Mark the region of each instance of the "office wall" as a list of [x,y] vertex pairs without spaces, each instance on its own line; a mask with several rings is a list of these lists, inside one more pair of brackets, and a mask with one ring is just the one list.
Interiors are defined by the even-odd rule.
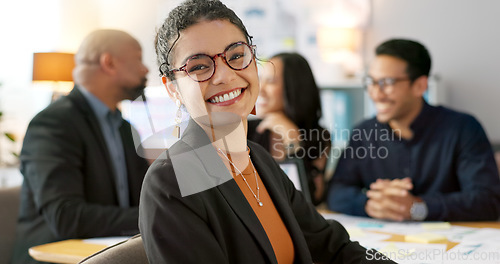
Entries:
[[83,36],[100,25],[99,18],[96,14],[97,2],[93,0],[86,1],[70,0],[24,0],[20,1],[0,1],[0,8],[0,80],[2,84],[0,88],[0,108],[4,114],[0,127],[0,132],[11,132],[19,139],[15,144],[0,135],[0,154],[2,162],[15,163],[16,159],[10,152],[19,152],[24,134],[31,118],[50,103],[51,92],[46,85],[38,86],[32,84],[32,61],[34,52],[75,52]]
[[499,48],[500,34],[498,34],[500,2],[485,0],[472,1],[466,0],[372,0],[372,16],[367,33],[366,46],[366,52],[371,58],[375,46],[386,39],[393,37],[402,37],[415,39],[420,41],[426,45],[430,51],[433,59],[432,73],[437,74],[441,77],[440,88],[445,89],[447,105],[454,109],[470,113],[477,117],[485,128],[491,141],[500,142],[500,85],[499,72],[500,52]]
[[[500,24],[500,18],[497,14],[500,9],[500,2],[487,0],[470,1],[466,0],[372,0],[372,15],[368,26],[365,50],[366,61],[370,60],[373,49],[380,42],[391,37],[408,37],[422,41],[429,49],[433,58],[433,66],[432,73],[440,77],[439,87],[445,91],[445,98],[440,99],[449,107],[475,115],[484,126],[491,141],[500,142],[500,124],[499,126],[500,104],[496,102],[500,96],[499,82],[497,76],[499,70],[500,54],[497,47],[500,42],[500,34],[495,33],[495,26]],[[106,1],[97,1],[99,12],[99,26],[103,27],[120,28],[128,31],[139,39],[144,49],[144,61],[150,69],[149,80],[150,85],[159,85],[152,42],[156,26],[160,25],[174,4],[178,4],[181,0],[163,0],[129,1],[110,0]],[[227,4],[234,7],[235,1],[225,0]]]
[[[122,29],[127,31],[138,38],[144,49],[144,62],[150,68],[149,85],[159,85],[154,52],[152,43],[156,26],[160,25],[170,9],[181,0],[147,0],[143,1],[129,0],[83,0],[24,0],[22,1],[0,1],[0,30],[2,37],[0,52],[0,80],[3,84],[0,90],[0,106],[5,114],[1,130],[14,132],[21,140],[29,120],[50,102],[50,92],[35,88],[31,83],[32,52],[45,51],[75,51],[83,37],[93,29],[105,27]],[[382,41],[390,37],[409,37],[420,40],[429,47],[434,59],[433,73],[441,76],[440,86],[447,91],[446,103],[452,108],[474,114],[482,123],[492,141],[500,142],[500,127],[497,116],[500,111],[500,103],[496,103],[500,95],[497,74],[500,55],[497,47],[500,42],[500,34],[496,33],[496,26],[500,24],[500,17],[496,14],[500,7],[500,2],[487,0],[470,1],[466,0],[372,0],[372,14],[367,30],[364,53],[371,55],[374,47]],[[238,0],[222,0],[227,3],[238,3]],[[290,4],[305,3],[300,0],[293,0]],[[9,145],[3,142],[2,149]],[[19,144],[13,148],[21,149]],[[315,1],[306,1],[311,4]]]

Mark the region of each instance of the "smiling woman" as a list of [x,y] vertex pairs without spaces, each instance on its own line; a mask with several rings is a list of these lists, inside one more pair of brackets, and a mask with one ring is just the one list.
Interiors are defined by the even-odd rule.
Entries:
[[[173,47],[170,57],[173,69],[169,70],[167,89],[172,98],[180,100],[186,107],[189,113],[195,117],[207,116],[211,112],[226,112],[233,113],[245,120],[255,104],[259,89],[257,72],[253,52],[250,45],[246,43],[246,38],[240,29],[227,20],[215,20],[204,23],[198,23],[184,30]],[[228,32],[228,34],[215,34],[215,32]],[[241,94],[234,98],[234,92]],[[244,152],[245,148],[235,150]],[[217,98],[220,102],[211,102]],[[211,124],[205,124],[208,128]]]
[[308,263],[316,262],[337,263],[358,263],[367,256],[368,251],[355,242],[351,242],[345,229],[337,222],[327,222],[295,187],[269,154],[257,144],[247,140],[247,116],[253,111],[259,91],[259,81],[251,38],[240,20],[233,11],[217,0],[191,0],[183,3],[171,12],[157,34],[155,46],[163,82],[171,98],[184,104],[192,119],[180,140],[159,157],[151,166],[146,176],[141,194],[140,215],[139,225],[148,258],[151,263]]

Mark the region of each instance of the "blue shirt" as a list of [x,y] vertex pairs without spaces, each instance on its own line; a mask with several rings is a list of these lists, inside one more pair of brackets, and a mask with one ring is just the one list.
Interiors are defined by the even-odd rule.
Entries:
[[425,220],[459,221],[488,220],[498,220],[500,213],[500,180],[490,143],[481,125],[474,117],[442,107],[433,107],[424,102],[422,111],[410,126],[414,135],[411,140],[401,139],[388,124],[380,123],[374,118],[363,122],[351,132],[349,145],[342,154],[329,187],[327,200],[330,210],[348,214],[367,216],[364,208],[367,200],[366,191],[376,179],[392,179],[410,177],[414,186],[411,194],[421,197],[428,205],[428,215]]
[[115,180],[120,207],[127,208],[130,206],[127,169],[125,159],[124,149],[119,129],[123,121],[121,112],[117,109],[113,112],[101,101],[91,93],[87,91],[84,87],[79,86],[79,88],[93,110],[98,120],[102,132],[113,164]]

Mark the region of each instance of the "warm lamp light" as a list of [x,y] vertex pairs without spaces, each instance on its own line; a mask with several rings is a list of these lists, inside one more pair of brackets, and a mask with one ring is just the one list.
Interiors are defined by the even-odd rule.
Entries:
[[322,48],[332,50],[341,50],[354,51],[358,45],[359,39],[357,30],[350,28],[323,27],[322,27],[318,29],[317,34],[317,39],[319,47]]
[[53,100],[60,96],[69,92],[73,86],[72,71],[75,65],[74,60],[74,54],[68,53],[49,52],[47,53],[34,53],[33,58],[33,75],[32,80],[37,83],[44,82],[48,82],[48,84],[53,91]]
[[328,63],[335,63],[340,65],[348,76],[352,75],[356,70],[358,68],[359,60],[357,53],[361,42],[361,35],[360,30],[353,28],[329,27],[320,27],[317,31],[317,41],[318,47],[322,60]]
[[54,52],[50,53],[34,53],[33,62],[33,81],[73,81],[72,75],[72,71],[75,65],[74,60],[74,54],[68,53],[59,53]]

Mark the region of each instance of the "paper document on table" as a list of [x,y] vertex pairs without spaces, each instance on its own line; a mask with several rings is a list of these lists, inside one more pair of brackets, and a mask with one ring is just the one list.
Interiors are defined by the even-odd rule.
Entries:
[[367,217],[353,216],[344,214],[330,213],[323,213],[322,216],[326,219],[332,219],[337,221],[344,225],[345,224],[352,224],[357,225],[361,223],[366,224],[373,224],[378,226],[379,227],[383,227],[386,221],[379,220]]
[[490,241],[498,243],[500,243],[500,229],[488,228],[482,228],[474,232],[472,232],[467,234],[463,237],[462,241],[476,241],[483,242]]
[[[363,245],[367,248],[372,248],[389,258],[398,263],[409,264],[442,263],[442,257],[446,252],[446,244],[424,244],[414,243],[392,242],[373,242],[375,243]],[[367,256],[367,260],[380,260],[382,256],[369,253]]]
[[455,242],[459,243],[469,238],[474,238],[475,234],[479,232],[482,233],[482,229],[478,228],[467,227],[459,226],[452,226],[450,229],[446,230],[433,230],[432,233],[443,235],[447,237],[448,241]]
[[84,239],[83,242],[93,244],[97,244],[109,246],[113,245],[128,239],[131,237],[129,236],[118,236],[114,237],[102,237],[96,238]]
[[[446,236],[449,241],[456,242],[460,242],[464,239],[476,233],[482,229],[458,226],[453,226],[446,222],[398,222],[355,216],[351,216],[343,214],[330,213],[322,215],[327,219],[333,219],[339,222],[346,227],[354,226],[360,228],[365,231],[367,230],[383,232],[392,234],[405,235],[420,234],[418,233],[429,232]],[[490,236],[496,236],[500,237],[500,230],[493,228],[494,232],[484,232],[486,233],[490,233]]]
[[447,251],[444,256],[442,263],[447,264],[462,264],[460,263],[469,264],[500,264],[500,243],[492,243],[491,241],[485,242],[475,242],[465,241]]
[[356,227],[367,230],[368,229],[374,229],[380,231],[384,228],[386,224],[391,222],[365,217],[353,216],[343,214],[327,213],[326,214],[322,214],[325,219],[332,219],[337,221],[343,225],[343,226],[347,226]]
[[388,239],[392,236],[391,235],[385,234],[376,233],[368,231],[363,231],[362,229],[355,227],[346,227],[347,232],[349,233],[350,239],[351,241],[355,241],[359,242],[359,244],[363,246],[366,244],[370,244],[374,242],[381,241]]
[[[456,264],[500,264],[500,230],[492,228],[476,228],[451,225],[446,222],[399,222],[380,220],[371,218],[345,215],[346,214],[322,214],[327,219],[334,219],[343,225],[351,235],[351,240],[358,241],[363,246],[367,248],[373,248],[385,254],[398,263],[417,264],[431,263]],[[372,232],[381,232],[389,234],[395,234],[404,235],[410,237],[423,233],[429,233],[434,236],[441,236],[440,241],[445,241],[444,236],[448,241],[459,243],[459,244],[446,251],[448,244],[440,243],[432,244],[381,241],[386,239],[373,236],[378,234]],[[380,256],[368,255],[367,258],[371,258],[375,260],[380,259]]]
[[371,232],[371,230],[379,231],[383,228],[384,224],[377,220],[369,218],[361,217],[350,216],[341,214],[322,214],[327,219],[333,219],[337,221],[343,225],[349,233],[351,241],[357,241],[360,245],[364,246],[367,244],[371,244],[374,242],[389,239],[392,235]]
[[397,222],[375,219],[367,217],[352,216],[343,214],[332,214],[323,214],[324,219],[332,219],[337,221],[344,226],[355,226],[360,228],[364,230],[370,230],[390,233],[393,234],[407,234],[420,233],[424,231],[420,223],[416,222]]

